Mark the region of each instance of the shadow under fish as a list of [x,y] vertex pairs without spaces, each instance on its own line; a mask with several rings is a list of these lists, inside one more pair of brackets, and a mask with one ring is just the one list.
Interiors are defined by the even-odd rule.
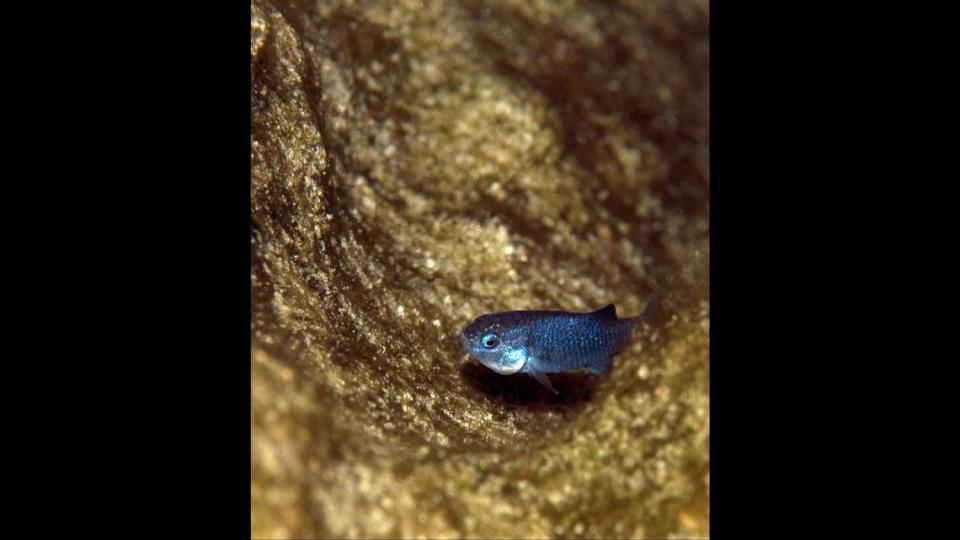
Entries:
[[578,372],[559,373],[552,375],[552,382],[558,393],[553,393],[531,377],[504,377],[476,362],[466,362],[460,368],[460,375],[469,386],[493,400],[507,406],[532,407],[546,406],[551,408],[555,406],[565,407],[581,405],[592,400],[595,393],[593,377],[586,373]]

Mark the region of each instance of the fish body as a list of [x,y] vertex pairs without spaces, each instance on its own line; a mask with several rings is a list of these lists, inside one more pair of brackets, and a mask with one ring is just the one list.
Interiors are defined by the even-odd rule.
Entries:
[[556,394],[546,374],[585,368],[596,376],[610,369],[613,356],[622,350],[630,341],[634,328],[647,317],[658,299],[658,294],[639,317],[618,318],[613,303],[590,313],[577,313],[557,311],[514,311],[484,315],[471,322],[460,334],[461,342],[468,353],[491,370],[504,375],[522,372],[534,378]]

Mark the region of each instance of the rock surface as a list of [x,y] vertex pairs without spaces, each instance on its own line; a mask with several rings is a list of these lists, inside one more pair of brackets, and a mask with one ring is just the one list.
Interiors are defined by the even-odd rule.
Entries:
[[[325,537],[400,538],[692,537],[709,535],[708,245],[708,2],[441,0],[281,2],[253,0],[251,24],[252,183],[252,529],[255,538]],[[455,335],[466,323],[482,313],[515,309],[592,310],[613,301],[622,316],[638,314],[657,287],[669,293],[664,306],[616,361],[610,374],[599,378],[577,373],[551,376],[561,395],[555,396],[524,376],[501,377],[466,358]]]

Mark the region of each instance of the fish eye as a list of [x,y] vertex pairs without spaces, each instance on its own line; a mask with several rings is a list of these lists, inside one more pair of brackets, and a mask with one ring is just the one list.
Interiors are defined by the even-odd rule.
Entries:
[[495,348],[499,344],[499,340],[496,334],[490,333],[484,335],[481,339],[481,343],[485,349],[491,349]]

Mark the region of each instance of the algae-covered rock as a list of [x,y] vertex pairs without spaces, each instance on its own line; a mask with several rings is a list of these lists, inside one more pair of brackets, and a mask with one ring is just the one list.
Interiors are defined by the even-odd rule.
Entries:
[[[516,537],[687,537],[708,535],[708,2],[439,0],[280,2],[253,0],[251,24],[252,376],[252,528],[256,538]],[[522,375],[502,377],[466,358],[456,333],[478,314],[515,309],[593,310],[613,301],[621,315],[636,315],[657,289],[667,290],[667,301],[607,374],[596,379],[581,373],[552,375],[557,397]]]

